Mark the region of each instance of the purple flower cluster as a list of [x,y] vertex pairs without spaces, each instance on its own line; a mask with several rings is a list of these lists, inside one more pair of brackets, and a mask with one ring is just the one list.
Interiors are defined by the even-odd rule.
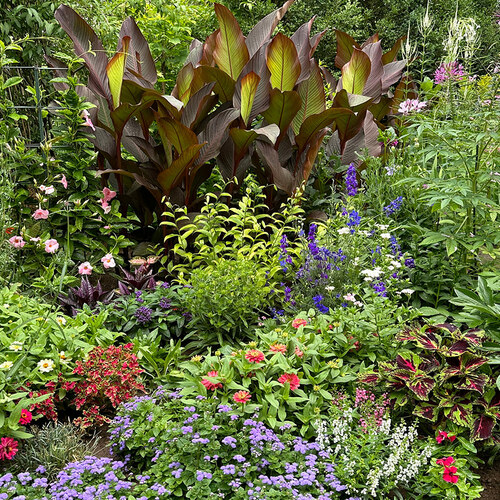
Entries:
[[351,228],[351,234],[354,234],[355,230],[354,228],[355,226],[359,226],[361,221],[361,217],[360,215],[357,211],[353,210],[348,214],[349,218],[346,224],[347,226]]
[[280,249],[281,251],[280,255],[279,262],[284,272],[288,271],[288,265],[289,265],[293,264],[293,260],[292,258],[288,253],[288,242],[287,237],[284,233],[280,241]]
[[144,324],[148,323],[151,319],[152,314],[153,310],[146,306],[141,306],[135,311],[134,315],[139,323]]
[[351,163],[348,168],[346,175],[346,190],[348,195],[350,196],[354,196],[357,194],[358,186],[356,174],[356,169],[353,163]]
[[462,64],[460,64],[456,61],[448,63],[442,63],[436,70],[434,76],[434,80],[435,84],[441,84],[448,80],[459,81],[457,80],[462,80],[465,75],[465,71]]
[[384,207],[383,209],[385,213],[386,216],[388,217],[401,209],[403,202],[403,198],[404,197],[400,196],[395,199],[395,200],[391,201],[389,205]]

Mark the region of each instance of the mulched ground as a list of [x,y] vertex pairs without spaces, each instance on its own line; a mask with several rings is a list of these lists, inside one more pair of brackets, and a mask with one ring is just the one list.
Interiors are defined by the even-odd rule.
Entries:
[[481,468],[479,472],[481,477],[481,482],[484,488],[485,488],[481,496],[481,500],[500,500],[500,462],[498,459],[495,464],[491,467],[487,467]]

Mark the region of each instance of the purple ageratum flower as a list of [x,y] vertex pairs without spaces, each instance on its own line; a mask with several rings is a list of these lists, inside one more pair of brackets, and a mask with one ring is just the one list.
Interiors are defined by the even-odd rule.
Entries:
[[401,208],[403,203],[403,198],[404,197],[400,196],[395,199],[395,200],[391,201],[389,205],[383,208],[384,211],[386,216],[388,217],[393,214]]
[[228,465],[224,466],[221,466],[221,468],[220,468],[224,475],[231,475],[236,473],[236,470],[235,465],[231,464]]
[[226,436],[222,441],[223,444],[231,447],[232,448],[236,448],[236,446],[237,440],[231,436]]
[[463,79],[465,75],[465,71],[462,65],[456,61],[448,63],[442,63],[436,70],[434,76],[434,84],[441,84],[448,80],[458,81]]
[[134,315],[139,323],[144,324],[148,323],[151,319],[151,316],[153,312],[150,308],[145,306],[141,306],[135,311]]
[[346,190],[348,195],[351,196],[355,196],[357,193],[358,185],[356,175],[356,169],[353,163],[351,163],[348,168],[346,175]]

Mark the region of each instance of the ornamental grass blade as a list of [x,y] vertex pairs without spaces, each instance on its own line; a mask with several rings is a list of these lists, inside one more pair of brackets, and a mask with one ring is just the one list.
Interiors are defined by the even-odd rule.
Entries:
[[354,48],[351,58],[347,64],[342,67],[342,88],[352,94],[362,95],[366,83],[367,83],[371,70],[371,64],[369,56],[359,49]]
[[335,59],[335,66],[340,69],[350,60],[354,50],[354,48],[361,48],[359,44],[352,37],[346,33],[336,29],[337,49],[337,53]]
[[292,91],[301,73],[301,67],[297,50],[291,39],[280,33],[278,33],[268,47],[267,52],[267,65],[271,75],[271,85],[282,92]]
[[148,43],[132,17],[128,17],[122,24],[119,37],[121,39],[126,36],[130,37],[130,41],[129,56],[126,61],[126,68],[131,70],[153,86],[157,80],[157,73],[155,64],[150,51]]
[[298,134],[301,126],[309,116],[321,113],[326,107],[326,103],[323,80],[321,72],[317,64],[313,62],[309,78],[298,85],[297,91],[302,101],[301,109],[299,110],[292,123],[295,134]]
[[112,97],[113,107],[115,110],[120,104],[120,100],[123,80],[130,41],[130,36],[125,36],[121,41],[121,46],[118,51],[109,62],[106,68],[106,72],[109,80],[109,86]]
[[215,5],[215,12],[219,22],[220,28],[220,33],[216,36],[215,48],[213,55],[215,61],[219,67],[225,72],[235,81],[238,77],[241,71],[250,58],[248,49],[245,43],[245,38],[236,19],[227,7],[217,3]]
[[256,24],[254,28],[251,30],[246,39],[246,44],[251,58],[265,43],[269,41],[273,33],[279,22],[283,17],[289,8],[296,0],[289,0],[284,3],[282,7],[277,9],[269,14]]
[[261,79],[256,73],[250,72],[242,78],[241,83],[241,116],[246,126],[248,125],[248,121],[250,116],[253,104],[259,83]]

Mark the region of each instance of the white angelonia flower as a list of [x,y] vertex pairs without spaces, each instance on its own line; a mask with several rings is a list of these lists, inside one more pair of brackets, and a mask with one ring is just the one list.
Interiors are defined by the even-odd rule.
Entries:
[[402,266],[401,262],[393,260],[391,261],[391,265],[395,267],[396,268],[401,268]]
[[339,229],[338,230],[338,234],[342,235],[347,234],[351,233],[350,232],[350,229],[348,227],[344,227]]
[[382,233],[381,232],[380,237],[384,239],[389,239],[391,238],[391,234],[387,232],[388,233]]
[[404,294],[409,296],[413,294],[414,292],[414,290],[412,289],[403,289],[402,291],[401,289],[401,294]]

